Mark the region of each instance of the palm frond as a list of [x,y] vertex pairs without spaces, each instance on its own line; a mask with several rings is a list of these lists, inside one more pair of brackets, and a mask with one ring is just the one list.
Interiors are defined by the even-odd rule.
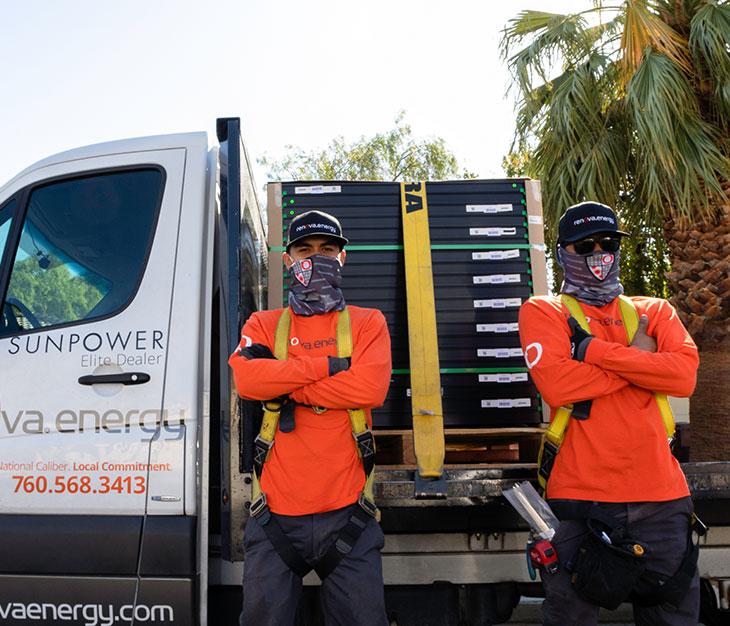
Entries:
[[627,89],[627,97],[637,142],[637,158],[636,187],[649,212],[661,213],[667,200],[679,214],[689,216],[695,210],[706,215],[710,210],[711,196],[723,194],[717,178],[728,171],[728,162],[717,147],[713,128],[701,118],[690,82],[672,60],[647,48],[642,61],[629,82]]
[[[500,45],[502,58],[506,60],[509,68],[523,94],[533,90],[533,78],[538,76],[541,82],[548,82],[550,73],[558,61],[570,63],[578,62],[590,52],[591,44],[585,33],[586,22],[582,16],[554,14],[534,11],[522,11],[504,30]],[[529,45],[513,54],[514,48],[522,43],[528,35],[532,37]]]
[[649,10],[646,0],[626,0],[624,10],[624,29],[621,42],[624,75],[624,79],[628,81],[640,65],[646,49],[650,48],[672,59],[674,63],[684,71],[690,73],[692,69],[685,39],[655,13]]
[[695,57],[701,59],[701,63],[696,64],[698,70],[703,78],[708,78],[712,84],[714,104],[727,122],[730,115],[730,4],[717,4],[709,2],[700,8],[691,20],[690,27],[689,45]]
[[612,90],[606,88],[607,76],[616,70],[608,57],[595,52],[588,61],[563,74],[560,82],[551,93],[547,110],[540,120],[541,126],[533,131],[542,139],[534,150],[533,166],[544,178],[545,210],[556,219],[568,205],[581,200],[591,198],[609,202],[616,198],[626,174],[628,151],[625,140],[611,127],[611,108],[615,103]]

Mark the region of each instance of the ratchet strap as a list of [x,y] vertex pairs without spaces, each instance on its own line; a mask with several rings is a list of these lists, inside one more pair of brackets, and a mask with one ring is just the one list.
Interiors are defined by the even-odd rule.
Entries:
[[[260,481],[264,466],[272,448],[283,403],[282,399],[277,398],[263,402],[263,418],[260,431],[254,443],[253,475],[253,498],[250,513],[262,527],[279,555],[295,574],[302,577],[314,568],[322,581],[335,568],[341,559],[351,551],[370,517],[376,518],[378,513],[373,496],[373,486],[375,459],[375,444],[373,434],[368,425],[364,409],[348,409],[352,433],[358,455],[362,460],[366,479],[364,488],[348,521],[326,553],[318,563],[310,564],[299,554],[269,509],[265,493],[261,491]],[[350,314],[347,308],[337,313],[336,334],[338,357],[351,357],[353,348]],[[278,320],[275,335],[274,356],[280,360],[287,360],[291,319],[290,310],[286,307]],[[326,412],[326,408],[310,407],[318,413]]]
[[[538,456],[538,481],[541,488],[545,490],[556,457],[563,442],[571,417],[577,405],[586,406],[585,401],[560,407],[543,437]],[[639,315],[634,305],[627,296],[619,295],[619,311],[627,335],[628,345],[631,345],[635,333],[638,327]],[[673,414],[666,395],[654,393],[654,397],[660,411],[670,445],[672,444],[675,432],[675,424]],[[585,331],[591,333],[588,323],[578,301],[574,298],[566,294],[561,294],[562,303]],[[588,410],[580,418],[587,419],[590,409],[590,404]]]
[[414,447],[418,468],[416,479],[443,481],[445,449],[438,347],[428,213],[426,194],[426,183],[422,182],[401,183],[401,211],[403,230],[410,365],[410,373]]

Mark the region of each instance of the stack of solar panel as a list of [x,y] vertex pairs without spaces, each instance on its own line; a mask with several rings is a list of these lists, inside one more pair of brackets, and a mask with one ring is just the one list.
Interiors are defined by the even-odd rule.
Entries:
[[[444,416],[445,426],[487,426],[536,424],[542,420],[540,398],[528,375],[520,346],[517,323],[519,307],[533,292],[530,256],[533,249],[528,237],[528,220],[524,180],[466,180],[426,183]],[[411,427],[410,386],[408,367],[408,334],[400,184],[375,182],[301,182],[281,183],[283,240],[292,216],[317,208],[337,216],[350,243],[343,273],[343,290],[348,304],[380,309],[387,319],[391,335],[394,373],[386,405],[372,412],[376,427]]]

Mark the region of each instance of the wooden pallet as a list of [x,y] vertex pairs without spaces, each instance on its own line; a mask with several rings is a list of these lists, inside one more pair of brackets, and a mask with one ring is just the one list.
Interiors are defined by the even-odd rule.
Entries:
[[[545,431],[545,427],[503,427],[492,428],[445,429],[445,467],[472,464],[535,463],[542,435]],[[383,429],[374,431],[377,446],[376,465],[384,469],[395,468],[413,469],[417,467],[413,444],[413,430],[399,430]]]

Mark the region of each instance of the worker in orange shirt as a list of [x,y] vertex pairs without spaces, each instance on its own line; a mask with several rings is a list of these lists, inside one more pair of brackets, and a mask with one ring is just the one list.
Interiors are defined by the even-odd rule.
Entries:
[[[637,297],[626,299],[639,318],[637,331],[629,344],[620,306],[623,290],[619,277],[620,244],[627,233],[620,231],[612,208],[592,201],[569,207],[559,221],[557,255],[565,274],[560,297],[537,296],[529,299],[520,309],[519,324],[522,347],[531,376],[551,410],[551,421],[561,407],[572,404],[572,415],[548,477],[546,498],[561,522],[552,542],[561,565],[556,574],[540,573],[547,598],[542,605],[545,626],[590,626],[597,623],[599,607],[632,600],[636,625],[697,626],[699,609],[699,581],[696,566],[697,555],[688,530],[694,521],[693,507],[685,477],[669,446],[666,428],[654,393],[683,397],[693,394],[698,360],[697,348],[670,304],[661,298]],[[583,570],[591,560],[602,562],[607,580],[593,581],[593,590],[580,588],[592,575]],[[574,299],[591,332],[582,329],[562,293]],[[633,554],[627,556],[620,551],[627,547]],[[605,590],[610,596],[607,601],[600,596]]]
[[[302,577],[314,568],[322,580],[321,597],[327,624],[386,626],[381,558],[384,537],[376,518],[371,492],[372,469],[374,461],[370,409],[383,404],[390,382],[391,364],[390,340],[385,319],[380,311],[346,305],[340,286],[340,269],[345,260],[347,240],[336,217],[319,211],[309,211],[291,219],[284,261],[290,279],[288,308],[254,313],[243,326],[241,343],[229,359],[239,395],[245,399],[267,401],[263,404],[277,414],[267,438],[264,426],[256,442],[254,466],[261,492],[252,505],[244,536],[243,609],[240,622],[245,626],[284,626],[293,624],[302,588]],[[344,357],[343,345],[350,342],[352,351]]]

